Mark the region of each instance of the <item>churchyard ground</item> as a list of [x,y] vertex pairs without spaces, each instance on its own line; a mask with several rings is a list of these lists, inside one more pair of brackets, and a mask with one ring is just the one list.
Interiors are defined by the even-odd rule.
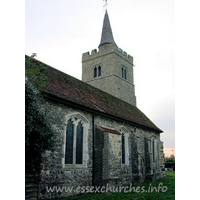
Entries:
[[73,200],[105,200],[119,200],[123,199],[142,200],[149,200],[153,199],[162,200],[174,200],[175,198],[175,172],[173,171],[171,172],[166,172],[166,177],[157,181],[144,183],[142,184],[136,184],[132,185],[136,190],[137,191],[125,192],[120,192],[104,194],[98,194],[100,193],[92,194],[82,195],[75,197],[68,198],[68,199]]

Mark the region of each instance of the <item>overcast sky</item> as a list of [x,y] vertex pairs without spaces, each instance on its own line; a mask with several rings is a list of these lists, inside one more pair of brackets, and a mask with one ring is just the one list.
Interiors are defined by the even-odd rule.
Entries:
[[[115,42],[122,49],[134,57],[134,82],[138,108],[148,116],[158,127],[164,131],[161,135],[161,139],[164,143],[165,148],[175,149],[175,113],[174,109],[175,99],[175,72],[175,29],[174,25],[175,9],[175,0],[108,0],[108,12]],[[104,13],[103,4],[103,0],[25,0],[25,54],[30,55],[37,52],[37,59],[81,80],[82,72],[82,62],[81,64],[82,53],[98,48],[100,42]]]

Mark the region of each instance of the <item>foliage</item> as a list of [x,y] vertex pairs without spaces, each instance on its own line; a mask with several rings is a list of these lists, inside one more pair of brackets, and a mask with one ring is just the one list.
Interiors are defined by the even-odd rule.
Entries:
[[168,162],[174,162],[175,164],[175,156],[173,155],[169,156],[171,157],[166,157],[165,159],[165,163]]
[[51,127],[47,117],[42,113],[38,106],[35,92],[33,88],[27,83],[25,85],[25,131],[26,163],[26,169],[30,171],[31,169],[35,169],[37,171],[39,170],[42,157],[41,155],[48,149],[48,150],[52,150],[54,146],[55,140],[55,136],[54,132]]
[[166,157],[165,160],[165,167],[168,168],[173,168],[174,171],[175,169],[175,156],[173,155],[169,156],[171,157]]
[[31,57],[26,56],[25,63],[25,73],[26,81],[27,81],[35,86],[34,87],[38,89],[42,87],[42,86],[46,86],[46,84],[48,79],[49,78],[42,73],[42,72],[46,70],[48,68],[42,64],[39,64],[39,62],[36,63],[34,58],[37,56],[36,53],[33,53]]
[[149,192],[134,192],[134,191],[126,193],[121,192],[121,193],[118,192],[110,194],[92,194],[82,195],[75,197],[69,198],[72,200],[80,200],[84,199],[89,200],[101,199],[116,200],[126,199],[139,200],[149,200],[153,199],[162,200],[174,200],[175,198],[175,172],[166,172],[167,176],[157,181],[144,183],[142,184],[134,184],[134,186],[136,189],[139,185],[141,189],[142,185],[143,187],[144,185],[147,190],[149,187],[153,187],[158,188],[158,186],[161,182],[163,187],[167,187],[167,189],[164,193],[162,190],[162,188],[159,192],[154,190],[155,191]]
[[[31,85],[35,85],[33,81],[40,81],[36,85],[37,89],[38,88],[44,85],[46,78],[44,77],[37,79],[37,75],[41,72],[41,66],[39,70],[37,69],[32,69],[28,70],[33,63],[33,58],[26,58],[26,76],[28,79],[25,83],[25,151],[26,155],[25,160],[26,168],[26,172],[40,172],[40,165],[42,158],[42,154],[47,150],[54,150],[55,141],[56,137],[54,132],[51,127],[50,123],[47,116],[41,111],[38,102],[37,96],[38,90]],[[29,75],[32,74],[32,77]]]

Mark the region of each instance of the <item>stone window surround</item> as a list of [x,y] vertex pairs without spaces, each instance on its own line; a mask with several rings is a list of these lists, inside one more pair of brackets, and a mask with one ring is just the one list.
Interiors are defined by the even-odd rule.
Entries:
[[119,132],[124,135],[125,147],[125,163],[122,163],[122,158],[121,161],[121,165],[124,166],[126,165],[129,166],[129,134],[127,129],[123,126],[121,128],[120,126]]
[[96,78],[101,77],[102,71],[102,65],[100,64],[96,65],[93,67],[93,69],[94,73],[93,78]]
[[123,64],[121,70],[122,68],[122,78],[126,80],[127,80],[127,74],[128,76],[127,70],[127,66],[126,68]]
[[139,150],[139,144],[140,136],[136,134],[136,149],[138,154],[142,154],[141,153]]
[[158,139],[156,135],[152,135],[151,137],[147,137],[148,141],[149,139],[148,143],[148,147],[149,153],[151,153],[152,155],[153,151],[153,141],[155,140],[157,144],[158,140]]
[[149,153],[153,154],[153,141],[156,140],[157,142],[157,138],[156,135],[152,135],[149,139],[147,136],[148,142],[148,147]]
[[[153,152],[156,159],[157,155],[158,157],[157,147],[158,143],[158,139],[156,135],[153,134],[150,138],[146,138],[149,140],[148,145],[149,152],[151,155],[151,159],[150,163],[152,163],[151,172],[152,175],[153,173],[153,169],[155,162],[155,160],[153,160]],[[155,145],[156,144],[154,148],[154,153],[153,150],[153,146],[154,142],[152,141],[155,141]]]
[[[65,117],[65,121],[64,125],[65,125],[63,136],[64,143],[63,144],[63,155],[62,162],[63,168],[87,168],[87,163],[89,158],[88,151],[88,130],[90,126],[89,120],[81,114],[79,113],[73,113],[71,114],[70,114]],[[67,123],[69,119],[71,119],[74,125],[74,130],[73,153],[73,164],[65,164],[65,157],[66,139],[66,133]],[[75,156],[76,150],[76,129],[79,122],[81,122],[81,123],[83,127],[83,160],[82,164],[75,164],[76,154]]]
[[[156,136],[154,134],[151,138],[151,145],[152,159],[153,163],[155,163],[157,156],[157,151],[158,143],[157,145],[158,141],[158,140]],[[154,154],[154,158],[153,160],[153,156]],[[154,152],[153,151],[154,148]],[[153,146],[154,144],[154,147]]]

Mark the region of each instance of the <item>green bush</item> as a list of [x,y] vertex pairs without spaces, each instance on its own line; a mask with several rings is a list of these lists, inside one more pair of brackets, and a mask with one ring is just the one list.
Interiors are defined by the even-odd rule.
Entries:
[[[56,137],[54,132],[51,127],[50,123],[47,117],[40,109],[38,103],[37,96],[38,90],[33,87],[34,83],[29,80],[31,80],[28,76],[28,80],[26,80],[25,85],[25,158],[26,172],[39,172],[40,170],[40,166],[42,158],[42,154],[47,150],[52,150],[54,149]],[[30,68],[32,58],[27,58],[26,61],[26,74],[31,71],[27,69]],[[45,81],[41,81],[42,84]],[[32,70],[32,75],[34,71]]]

